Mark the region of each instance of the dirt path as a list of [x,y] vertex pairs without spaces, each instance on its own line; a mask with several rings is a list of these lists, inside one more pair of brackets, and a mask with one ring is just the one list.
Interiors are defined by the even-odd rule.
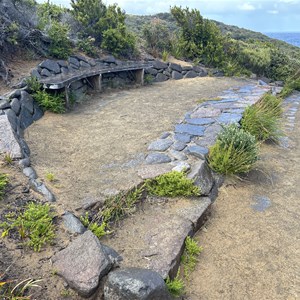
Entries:
[[[261,160],[257,166],[258,170],[251,173],[246,182],[227,181],[214,205],[212,217],[203,230],[199,232],[196,238],[204,249],[196,269],[191,275],[191,279],[187,288],[188,300],[207,300],[226,299],[242,300],[287,299],[300,299],[300,218],[299,214],[300,180],[299,167],[300,163],[300,111],[296,115],[296,123],[293,131],[287,130],[289,138],[289,148],[265,144],[262,148]],[[289,122],[287,129],[291,129],[294,121],[293,108],[285,118],[285,122]]]
[[31,150],[33,166],[37,170],[39,177],[44,178],[47,172],[52,172],[59,181],[51,187],[58,199],[57,204],[63,209],[69,209],[73,210],[81,206],[85,202],[98,197],[107,189],[125,190],[140,182],[136,170],[143,161],[148,144],[159,137],[162,132],[171,130],[178,119],[183,117],[184,113],[195,107],[199,99],[207,99],[218,96],[221,92],[231,87],[244,86],[248,82],[242,79],[222,78],[211,78],[207,77],[167,82],[137,89],[126,90],[96,95],[71,112],[63,115],[48,114],[27,129],[25,137]]

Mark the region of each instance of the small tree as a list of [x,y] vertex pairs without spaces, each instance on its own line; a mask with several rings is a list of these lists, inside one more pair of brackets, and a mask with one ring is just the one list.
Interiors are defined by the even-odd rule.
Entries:
[[72,13],[75,18],[82,26],[82,36],[86,38],[91,37],[95,39],[95,44],[111,52],[115,55],[130,56],[133,54],[135,47],[135,40],[132,34],[127,32],[125,23],[126,13],[116,4],[110,5],[107,7],[103,4],[101,0],[71,0]]
[[143,27],[143,36],[146,42],[146,46],[153,56],[158,56],[158,53],[162,53],[164,51],[170,51],[171,49],[171,35],[169,30],[166,25],[166,22],[162,20],[155,18],[150,22]]
[[199,10],[186,8],[185,9],[175,6],[171,8],[171,13],[175,19],[180,29],[179,47],[181,48],[181,52],[185,57],[198,60],[211,65],[219,66],[224,62],[223,43],[223,38],[220,31],[216,25],[211,21],[203,18],[200,13]]
[[102,34],[103,30],[101,20],[105,18],[107,9],[105,5],[101,0],[71,0],[71,5],[72,9],[71,12],[75,19],[79,22],[82,27],[81,32],[84,38],[91,37],[95,38],[95,43],[100,45],[102,41]]
[[71,53],[71,45],[67,35],[69,30],[68,26],[65,25],[56,21],[53,21],[51,25],[47,32],[51,41],[50,47],[49,50],[50,55],[57,58],[66,59]]

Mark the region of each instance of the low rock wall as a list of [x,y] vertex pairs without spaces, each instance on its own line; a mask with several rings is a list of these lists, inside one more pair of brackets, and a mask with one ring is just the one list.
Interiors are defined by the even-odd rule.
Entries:
[[[208,76],[208,71],[205,67],[201,65],[191,66],[182,66],[178,64],[174,63],[167,63],[157,60],[151,62],[153,67],[145,70],[145,82],[162,82],[171,79],[177,80],[185,78],[189,78],[202,77]],[[211,75],[216,76],[225,76],[222,72],[217,70],[213,70]]]

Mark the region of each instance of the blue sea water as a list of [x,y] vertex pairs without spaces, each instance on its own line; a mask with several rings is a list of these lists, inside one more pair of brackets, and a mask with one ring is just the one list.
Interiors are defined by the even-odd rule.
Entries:
[[265,35],[269,36],[269,37],[284,41],[295,46],[300,47],[300,32],[281,32],[277,33],[273,32],[271,33],[265,33]]

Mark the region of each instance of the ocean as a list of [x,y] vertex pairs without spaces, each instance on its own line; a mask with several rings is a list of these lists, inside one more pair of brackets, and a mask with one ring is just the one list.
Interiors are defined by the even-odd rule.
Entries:
[[272,38],[273,38],[284,41],[295,46],[300,47],[300,32],[283,32],[277,33],[273,32],[271,33],[263,33],[266,35]]

